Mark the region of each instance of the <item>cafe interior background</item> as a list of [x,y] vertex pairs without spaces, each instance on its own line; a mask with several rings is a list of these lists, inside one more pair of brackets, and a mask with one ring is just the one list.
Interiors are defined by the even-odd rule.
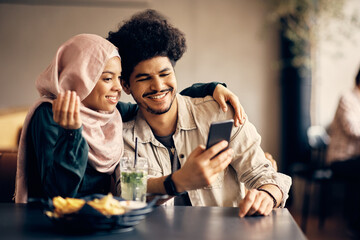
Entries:
[[[176,66],[178,89],[182,89],[196,82],[206,82],[215,81],[224,82],[238,97],[247,114],[250,121],[254,123],[262,137],[262,146],[264,150],[271,153],[278,163],[280,171],[290,174],[293,163],[308,161],[309,153],[306,132],[307,128],[312,125],[328,126],[332,119],[341,93],[353,87],[355,76],[360,66],[360,18],[360,1],[355,0],[221,0],[42,0],[0,0],[0,149],[16,149],[18,133],[27,110],[38,96],[34,83],[39,73],[43,71],[52,59],[58,46],[73,35],[81,33],[93,33],[106,37],[109,31],[117,29],[118,24],[136,12],[150,7],[165,14],[173,24],[185,33],[188,45],[188,50]],[[294,179],[289,204],[294,211],[301,211],[304,181]],[[121,101],[133,101],[130,97],[123,93]]]

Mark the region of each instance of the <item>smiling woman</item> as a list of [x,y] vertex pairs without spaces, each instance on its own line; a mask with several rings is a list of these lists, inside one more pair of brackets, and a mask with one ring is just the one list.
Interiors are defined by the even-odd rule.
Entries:
[[59,48],[53,61],[37,80],[36,85],[41,97],[30,110],[25,121],[20,142],[16,186],[16,202],[27,202],[28,197],[45,197],[64,196],[77,197],[94,193],[100,193],[107,194],[110,190],[111,176],[117,166],[123,151],[122,134],[122,122],[120,114],[115,108],[120,96],[121,89],[120,84],[121,63],[117,50],[110,42],[99,36],[88,34],[80,34],[70,39]]
[[85,106],[96,111],[96,110],[109,111],[113,111],[120,98],[121,94],[121,87],[120,83],[121,71],[121,63],[119,57],[114,57],[109,60],[105,66],[104,70],[99,80],[92,91],[82,102]]

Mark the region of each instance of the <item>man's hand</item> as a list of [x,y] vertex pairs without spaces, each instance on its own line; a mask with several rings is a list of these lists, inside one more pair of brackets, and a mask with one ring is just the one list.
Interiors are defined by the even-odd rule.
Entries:
[[52,108],[53,112],[53,117],[54,121],[60,125],[62,127],[66,129],[77,129],[81,127],[82,123],[80,116],[80,100],[75,91],[68,91],[65,93],[60,93],[57,98],[53,102]]
[[[255,189],[252,189],[247,191],[245,198],[239,203],[239,216],[241,217],[255,215],[262,215],[266,216],[270,214],[274,206],[274,202],[271,196],[266,192]],[[277,208],[282,198],[282,193],[278,187],[271,184],[267,184],[260,187],[271,193],[275,199],[277,203]]]
[[228,107],[226,103],[229,102],[232,107],[233,107],[235,112],[234,120],[234,124],[237,128],[239,125],[239,123],[242,124],[244,123],[246,118],[246,114],[244,110],[239,101],[238,97],[227,88],[220,84],[218,84],[215,89],[213,95],[213,97],[217,102],[223,110],[225,112],[226,112]]
[[252,189],[248,191],[244,199],[240,202],[239,206],[240,210],[239,211],[239,215],[240,217],[244,217],[246,215],[250,216],[255,214],[260,215],[265,215],[265,216],[269,215],[273,208],[273,201],[271,197],[266,193],[255,189]]
[[204,145],[199,145],[189,156],[185,164],[181,168],[181,169],[173,173],[172,178],[176,186],[178,192],[181,192],[189,190],[197,189],[208,186],[215,181],[218,174],[224,170],[225,170],[232,160],[233,150],[229,148],[223,152],[218,155],[217,154],[229,145],[226,141],[222,141],[217,144],[206,150]]

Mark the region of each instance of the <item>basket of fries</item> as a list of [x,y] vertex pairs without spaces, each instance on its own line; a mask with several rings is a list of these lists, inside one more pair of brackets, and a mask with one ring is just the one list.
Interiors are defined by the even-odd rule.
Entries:
[[45,208],[44,213],[56,226],[66,230],[80,232],[111,231],[115,230],[124,231],[132,230],[134,226],[141,222],[146,216],[148,214],[153,211],[156,202],[161,196],[155,196],[151,202],[149,203],[126,201],[120,198],[114,197],[110,194],[107,195],[96,194],[83,198],[69,198],[55,197],[47,203]]

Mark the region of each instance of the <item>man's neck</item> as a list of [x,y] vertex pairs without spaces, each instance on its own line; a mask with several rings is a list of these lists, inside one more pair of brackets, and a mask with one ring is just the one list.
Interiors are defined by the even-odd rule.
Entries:
[[142,112],[145,119],[150,126],[155,136],[167,136],[175,132],[177,122],[178,112],[178,107],[177,100],[176,97],[169,111],[166,113],[158,115],[145,111]]

